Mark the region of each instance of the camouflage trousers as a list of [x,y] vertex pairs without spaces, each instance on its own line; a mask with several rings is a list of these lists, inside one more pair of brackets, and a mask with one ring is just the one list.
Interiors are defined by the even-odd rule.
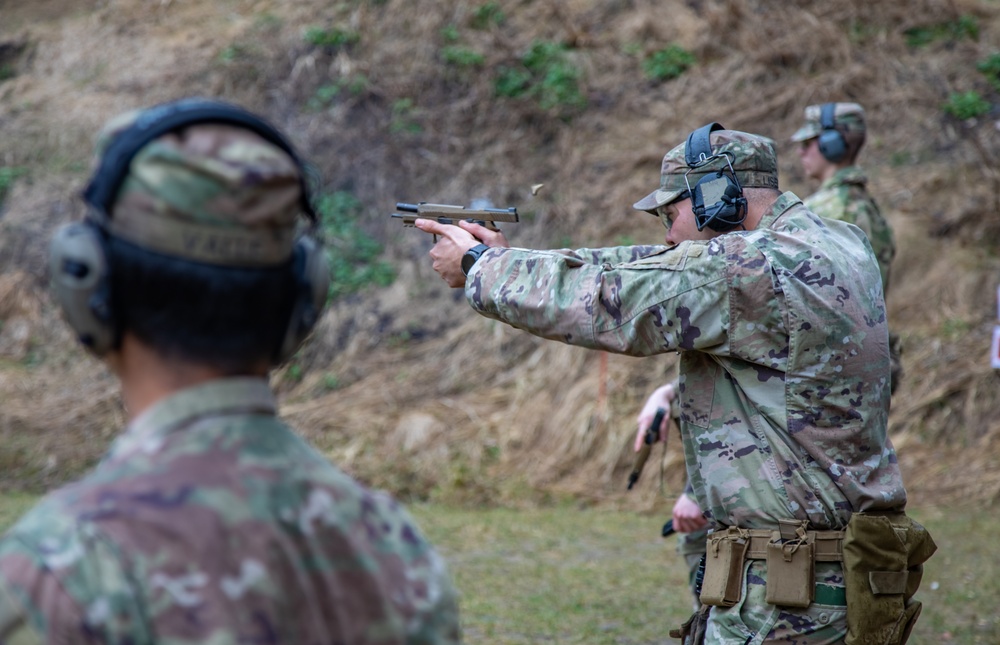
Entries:
[[816,563],[816,600],[806,609],[779,607],[766,603],[766,563],[760,560],[745,562],[746,572],[744,593],[738,604],[730,608],[712,607],[704,641],[705,645],[767,645],[781,643],[787,645],[843,645],[847,632],[847,614],[843,572],[840,563]]

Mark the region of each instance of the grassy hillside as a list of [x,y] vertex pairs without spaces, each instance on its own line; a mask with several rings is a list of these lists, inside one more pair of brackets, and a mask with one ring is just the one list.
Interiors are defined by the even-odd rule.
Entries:
[[662,456],[666,479],[647,473],[637,494],[623,496],[634,416],[646,394],[670,373],[676,357],[639,360],[546,343],[479,318],[432,273],[426,255],[431,240],[388,220],[395,200],[517,205],[524,221],[506,232],[519,247],[591,246],[661,241],[659,225],[629,206],[657,183],[660,157],[691,130],[712,119],[777,140],[783,187],[804,195],[815,188],[800,173],[790,137],[807,103],[854,99],[868,108],[870,138],[862,158],[878,200],[895,228],[899,247],[888,303],[891,325],[903,335],[905,380],[894,402],[891,427],[914,503],[945,504],[958,499],[995,503],[1000,495],[1000,388],[986,358],[997,313],[1000,80],[1000,6],[992,0],[915,1],[909,3],[609,0],[440,2],[428,0],[276,1],[0,0],[0,460],[3,486],[39,488],[73,477],[100,455],[123,418],[113,381],[99,364],[74,346],[45,294],[47,237],[56,226],[83,213],[76,195],[86,178],[94,132],[108,117],[126,109],[187,95],[215,96],[246,105],[282,125],[317,168],[337,274],[338,295],[315,335],[291,364],[274,375],[288,417],[350,472],[405,496],[463,501],[540,501],[562,495],[646,508],[665,508],[684,477],[676,441]]

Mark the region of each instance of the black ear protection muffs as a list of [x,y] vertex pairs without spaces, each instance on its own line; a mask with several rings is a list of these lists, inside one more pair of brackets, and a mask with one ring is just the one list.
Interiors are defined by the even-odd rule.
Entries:
[[[716,232],[727,232],[741,225],[746,218],[747,210],[747,201],[744,196],[742,187],[732,166],[733,155],[729,152],[713,153],[710,140],[711,132],[725,129],[721,124],[714,122],[693,131],[688,137],[685,147],[685,161],[689,168],[685,176],[685,182],[692,201],[692,208],[697,228],[701,232],[706,226]],[[692,189],[687,176],[691,171],[719,158],[725,158],[726,166],[717,171],[704,175]]]
[[83,345],[99,357],[118,346],[121,334],[114,311],[114,298],[111,292],[106,247],[111,208],[135,154],[154,139],[173,131],[196,124],[213,123],[232,125],[250,130],[287,153],[299,169],[301,188],[301,210],[309,221],[309,229],[296,240],[292,255],[296,296],[287,328],[276,349],[274,360],[275,365],[290,357],[316,324],[326,301],[329,284],[329,272],[321,246],[309,232],[315,229],[317,217],[312,207],[305,166],[284,136],[262,119],[238,107],[208,99],[182,99],[145,110],[132,125],[114,137],[102,156],[100,164],[82,195],[90,210],[84,221],[67,224],[56,231],[51,242],[49,260],[52,291],[68,322]]
[[836,103],[826,103],[821,106],[820,120],[821,132],[818,138],[818,148],[824,158],[833,163],[838,163],[846,157],[848,146],[842,132],[836,129],[835,120]]

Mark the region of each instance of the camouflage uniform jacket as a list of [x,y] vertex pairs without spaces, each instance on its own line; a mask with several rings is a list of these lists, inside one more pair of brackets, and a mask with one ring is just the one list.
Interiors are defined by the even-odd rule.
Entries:
[[5,642],[96,643],[450,644],[459,642],[455,593],[442,561],[420,534],[408,514],[385,495],[369,491],[337,469],[275,417],[276,403],[264,379],[232,378],[186,389],[156,404],[133,421],[89,477],[49,494],[0,540],[0,636]]
[[844,528],[853,510],[902,509],[906,498],[893,448],[887,435],[889,360],[884,305],[875,259],[863,233],[853,225],[821,219],[804,208],[794,193],[783,193],[754,230],[727,233],[706,242],[688,241],[674,247],[625,247],[571,251],[538,251],[496,248],[488,250],[473,267],[466,282],[466,297],[478,312],[549,339],[636,356],[681,351],[679,400],[688,474],[697,498],[717,525],[775,529],[778,518],[806,520],[816,529]]
[[852,223],[862,229],[867,235],[878,261],[884,292],[888,294],[891,264],[896,252],[893,231],[867,190],[867,177],[858,166],[849,166],[839,170],[830,178],[823,182],[818,191],[804,200],[806,207],[822,217]]

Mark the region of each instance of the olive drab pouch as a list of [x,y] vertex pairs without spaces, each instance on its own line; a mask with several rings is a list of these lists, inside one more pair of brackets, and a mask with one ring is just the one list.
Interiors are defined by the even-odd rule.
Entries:
[[905,643],[921,610],[921,603],[912,599],[921,581],[923,564],[938,548],[925,528],[901,512],[853,513],[847,525],[843,547],[848,629],[845,645],[901,645]]
[[701,603],[711,606],[730,607],[738,603],[742,595],[745,568],[744,559],[750,541],[749,532],[732,526],[724,531],[717,531],[710,534],[708,539],[705,564],[705,573],[700,596]]
[[814,544],[806,540],[803,532],[802,537],[791,540],[781,540],[775,532],[775,538],[767,545],[766,560],[767,567],[766,590],[766,603],[780,606],[804,608],[812,604],[815,593],[815,569]]

